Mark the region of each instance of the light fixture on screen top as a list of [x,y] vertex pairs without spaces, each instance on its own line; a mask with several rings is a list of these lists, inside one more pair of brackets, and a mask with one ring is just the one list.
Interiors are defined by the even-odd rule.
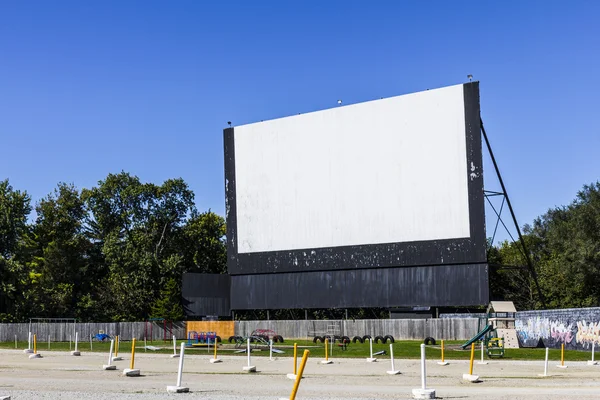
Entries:
[[228,126],[231,127],[232,123],[231,121],[227,121]]
[[342,104],[342,100],[340,99],[341,100],[337,100],[337,104],[341,106]]
[[469,82],[471,82],[473,78],[473,75],[472,74],[468,74],[467,77],[469,80]]

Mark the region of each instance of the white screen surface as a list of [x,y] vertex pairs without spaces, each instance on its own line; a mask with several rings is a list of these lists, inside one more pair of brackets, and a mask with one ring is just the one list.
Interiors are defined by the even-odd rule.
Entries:
[[462,85],[449,87],[236,127],[234,131],[235,148],[236,208],[238,253],[244,253],[461,238],[470,237],[464,102]]

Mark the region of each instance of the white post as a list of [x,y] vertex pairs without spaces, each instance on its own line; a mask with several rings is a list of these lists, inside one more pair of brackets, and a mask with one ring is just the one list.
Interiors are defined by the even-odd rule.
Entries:
[[393,346],[394,345],[390,344],[390,348],[391,366],[391,371],[395,371],[394,361]]
[[147,340],[145,336],[144,338],[144,350],[146,353],[147,349]]
[[48,350],[50,350],[50,335],[48,335]]
[[69,335],[69,349],[71,352],[72,337],[73,336]]
[[547,346],[545,353],[545,359],[544,372],[544,376],[547,376],[548,365],[548,361],[549,349]]
[[174,355],[178,354],[177,353],[176,342],[176,338],[174,334],[173,336],[173,345]]
[[248,338],[247,341],[247,366],[250,367],[251,365],[251,353],[250,342],[250,338]]
[[15,348],[16,350],[18,346],[17,343],[17,336],[15,333]]
[[93,349],[92,341],[92,337],[91,333],[89,337],[90,339],[90,351],[94,350]]
[[107,366],[108,365],[110,366],[112,362],[112,357],[114,344],[114,340],[111,340],[109,355],[108,362]]
[[484,342],[482,339],[481,344],[481,361],[477,364],[484,365],[489,364],[485,361],[484,360]]
[[29,331],[28,338],[28,349],[31,349],[32,347],[31,343],[32,339],[32,335],[31,331]]
[[333,351],[335,339],[335,337],[333,337],[331,341],[330,348],[329,356],[332,357],[333,355]]
[[[269,347],[270,351],[269,356],[269,360],[271,361],[273,360],[272,357],[273,344],[273,340],[271,338],[269,341]],[[592,358],[593,360],[593,357]]]
[[592,344],[592,353],[591,360],[593,364],[595,361],[595,341],[593,341]]
[[76,332],[75,335],[75,351],[78,351],[78,332]]
[[181,344],[180,357],[178,370],[177,383],[177,387],[181,387],[182,375],[184,358],[185,342],[182,342]]
[[420,346],[421,352],[421,376],[422,374],[421,381],[421,389],[424,391],[426,388],[426,374],[425,353],[425,344],[421,344]]
[[373,356],[373,339],[371,338],[369,339],[370,349],[370,357],[372,360]]

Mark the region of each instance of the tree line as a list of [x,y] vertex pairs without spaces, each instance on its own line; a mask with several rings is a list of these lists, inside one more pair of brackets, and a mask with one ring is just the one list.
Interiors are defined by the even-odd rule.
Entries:
[[73,317],[83,321],[122,321],[141,320],[152,317],[180,320],[184,318],[181,297],[181,277],[184,272],[221,273],[226,272],[225,220],[211,211],[199,212],[194,205],[194,194],[182,179],[170,179],[159,185],[141,182],[138,177],[122,172],[109,175],[92,188],[79,190],[71,184],[60,183],[53,192],[32,206],[30,196],[24,191],[13,189],[8,180],[0,181],[0,322],[23,321],[30,317]]
[[[122,321],[143,320],[150,317],[180,320],[184,318],[181,291],[181,277],[184,272],[226,273],[225,220],[211,211],[199,212],[194,205],[194,194],[182,179],[170,179],[159,185],[141,182],[138,177],[122,172],[109,175],[92,188],[80,190],[70,184],[60,183],[53,192],[33,205],[27,192],[14,189],[7,180],[0,181],[0,322],[24,321],[30,317],[74,317],[82,321]],[[571,204],[553,208],[523,227],[523,236],[548,308],[600,306],[600,181],[583,187]],[[505,241],[488,247],[491,299],[514,301],[519,310],[544,308],[533,278],[527,267],[525,254],[519,242]],[[352,309],[350,317],[359,318],[388,315],[385,309]],[[271,318],[304,318],[302,310],[271,310]],[[344,317],[345,310],[310,310],[311,318]],[[236,313],[242,319],[256,317],[256,312]],[[263,318],[264,311],[256,311]]]

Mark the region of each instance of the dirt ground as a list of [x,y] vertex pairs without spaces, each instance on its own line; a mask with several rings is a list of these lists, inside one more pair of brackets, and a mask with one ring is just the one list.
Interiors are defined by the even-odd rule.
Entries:
[[[252,363],[258,371],[250,374],[242,371],[247,361],[245,357],[219,356],[224,362],[211,365],[208,354],[187,354],[184,361],[183,385],[190,388],[190,394],[166,394],[166,386],[176,384],[178,359],[162,354],[136,352],[135,367],[141,370],[142,377],[132,378],[122,376],[122,370],[129,367],[130,354],[123,354],[125,360],[115,362],[118,371],[104,371],[101,366],[107,363],[109,356],[96,353],[82,353],[81,357],[75,357],[66,352],[40,352],[44,358],[31,360],[20,350],[1,350],[0,355],[0,397],[10,395],[12,400],[55,398],[66,399],[99,398],[155,399],[177,397],[188,399],[264,399],[289,398],[294,382],[285,376],[293,371],[292,358],[270,359],[266,357],[252,357]],[[600,399],[600,366],[590,366],[583,362],[567,362],[568,369],[558,369],[556,361],[549,363],[549,377],[538,377],[543,371],[543,362],[492,360],[486,365],[475,364],[474,373],[480,376],[481,383],[470,383],[462,380],[462,374],[468,372],[468,361],[453,361],[447,366],[438,366],[435,360],[427,360],[427,387],[436,389],[437,398],[450,399],[516,399],[525,398],[548,399]],[[334,364],[322,365],[319,359],[309,359],[296,399],[412,399],[411,389],[420,387],[420,363],[416,360],[396,360],[396,369],[401,371],[401,375],[389,375],[385,372],[391,369],[389,359],[382,359],[370,364],[364,359],[333,359]]]

